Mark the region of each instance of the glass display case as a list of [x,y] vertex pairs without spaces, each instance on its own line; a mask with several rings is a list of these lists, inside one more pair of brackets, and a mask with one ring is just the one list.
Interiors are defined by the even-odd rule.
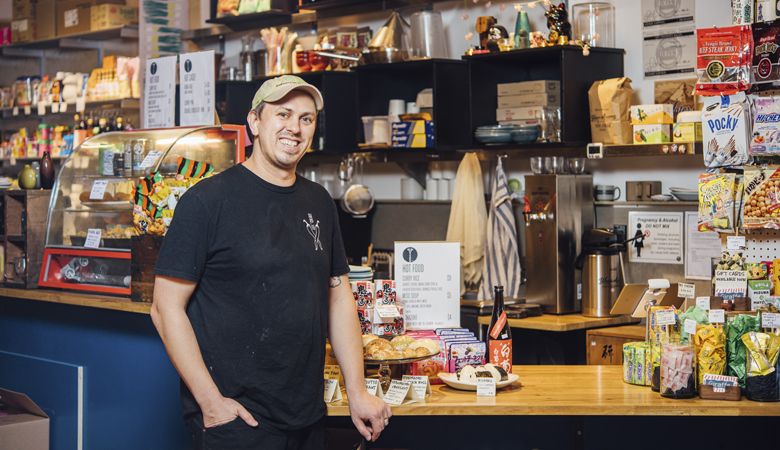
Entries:
[[49,206],[44,254],[39,282],[40,286],[124,295],[130,295],[130,273],[132,237],[144,233],[163,235],[172,217],[176,202],[187,188],[204,177],[218,173],[244,160],[245,129],[241,125],[202,126],[103,133],[87,139],[64,162],[55,182]]

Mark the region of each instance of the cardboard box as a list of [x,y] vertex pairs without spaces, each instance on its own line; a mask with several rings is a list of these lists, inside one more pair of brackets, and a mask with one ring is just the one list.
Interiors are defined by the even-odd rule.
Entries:
[[0,448],[4,449],[25,450],[49,450],[49,432],[50,422],[49,418],[39,406],[24,394],[0,388],[0,401],[5,407],[5,411],[9,414],[0,416]]
[[56,31],[58,36],[62,36],[87,32],[91,31],[91,7],[94,2],[90,0],[61,0],[56,3],[56,14],[57,18]]
[[630,107],[630,117],[632,125],[646,125],[669,124],[674,124],[674,105],[670,104],[653,104],[651,105],[634,105]]
[[26,19],[15,20],[11,22],[12,38],[12,42],[15,43],[28,42],[36,39],[35,22],[33,18],[24,18]]
[[560,93],[560,82],[556,80],[537,80],[535,81],[530,81],[510,83],[503,83],[497,84],[497,92],[498,96],[518,95],[526,94],[554,92]]
[[408,121],[393,122],[391,126],[392,130],[392,134],[434,134],[434,121],[418,120]]
[[96,31],[120,27],[126,25],[138,23],[138,9],[133,7],[129,7],[121,5],[109,4],[93,5],[90,10],[90,24],[92,31]]
[[21,19],[34,17],[36,14],[36,4],[35,0],[12,0],[12,16],[13,20],[17,20]]
[[658,124],[654,125],[633,125],[633,144],[644,144],[667,143],[671,142],[671,125],[665,124]]
[[36,33],[35,40],[54,39],[57,35],[56,26],[57,22],[57,18],[54,12],[56,8],[56,0],[37,0],[37,8],[35,18],[36,25],[35,29]]
[[673,142],[702,142],[702,126],[701,122],[688,122],[686,123],[675,123],[673,127]]
[[498,96],[498,108],[508,108],[534,106],[560,106],[560,92],[537,92],[527,94],[503,96]]
[[537,119],[543,117],[544,117],[545,106],[527,106],[529,107],[511,108],[498,108],[496,114],[496,119],[498,122],[507,121],[516,121],[530,119]]

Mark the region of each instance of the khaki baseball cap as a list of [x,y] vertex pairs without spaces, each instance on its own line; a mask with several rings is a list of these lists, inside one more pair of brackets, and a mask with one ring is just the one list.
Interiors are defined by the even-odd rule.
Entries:
[[300,90],[309,94],[314,100],[317,111],[322,111],[324,103],[323,98],[318,89],[297,76],[291,75],[283,75],[265,81],[255,93],[252,103],[252,110],[256,109],[261,103],[272,103],[280,100],[293,90]]

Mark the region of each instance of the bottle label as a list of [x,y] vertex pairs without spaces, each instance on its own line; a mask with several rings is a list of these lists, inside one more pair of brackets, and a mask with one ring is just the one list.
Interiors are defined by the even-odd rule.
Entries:
[[510,374],[512,371],[512,339],[504,340],[495,340],[491,339],[489,342],[489,362],[495,365],[500,366]]
[[502,311],[501,315],[499,317],[496,322],[493,326],[489,333],[491,338],[496,339],[500,336],[499,335],[506,325],[507,319],[506,312]]

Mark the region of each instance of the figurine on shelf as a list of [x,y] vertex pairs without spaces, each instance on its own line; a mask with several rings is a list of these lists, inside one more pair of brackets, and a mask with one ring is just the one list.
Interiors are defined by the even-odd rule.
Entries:
[[497,52],[511,50],[512,47],[507,30],[502,25],[494,25],[489,28],[488,35],[487,47],[490,52]]
[[488,16],[481,16],[477,18],[475,28],[479,37],[479,45],[481,49],[486,49],[490,38],[490,31],[492,27],[496,25],[497,21],[496,17]]
[[548,43],[550,45],[567,45],[571,39],[571,25],[568,20],[568,14],[565,3],[561,3],[557,6],[550,4],[548,9],[545,13],[547,20],[547,26],[549,30]]
[[533,31],[530,35],[530,48],[539,48],[547,46],[547,41],[543,33],[539,31]]

